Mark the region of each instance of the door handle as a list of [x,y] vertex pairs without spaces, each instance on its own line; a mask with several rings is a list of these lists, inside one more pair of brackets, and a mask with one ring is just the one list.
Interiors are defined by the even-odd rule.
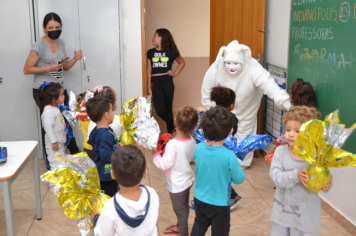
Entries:
[[83,60],[84,66],[84,70],[86,70],[86,57],[84,55]]
[[260,62],[260,54],[257,54],[256,60],[259,62]]
[[2,83],[3,78],[1,76],[0,78],[0,86]]

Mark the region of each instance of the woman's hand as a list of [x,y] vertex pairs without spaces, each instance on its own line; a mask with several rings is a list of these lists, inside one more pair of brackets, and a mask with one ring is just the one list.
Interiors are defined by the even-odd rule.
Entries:
[[74,57],[77,61],[78,60],[82,59],[82,50],[77,50],[79,51],[74,51]]
[[169,76],[171,76],[176,77],[176,73],[171,70],[170,70],[167,72]]
[[305,169],[302,169],[298,170],[298,178],[302,184],[306,187],[307,187],[306,182],[308,182],[309,177],[308,176],[306,173],[307,173],[307,170]]
[[59,149],[58,143],[52,143],[52,150],[56,151],[60,150]]
[[55,64],[57,60],[55,60],[47,67],[48,69],[48,71],[58,71],[63,67],[63,63],[61,64],[55,65]]

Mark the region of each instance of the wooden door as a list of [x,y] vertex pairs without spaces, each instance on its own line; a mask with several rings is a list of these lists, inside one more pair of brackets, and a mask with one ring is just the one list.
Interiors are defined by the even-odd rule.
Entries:
[[[264,44],[265,9],[265,0],[210,0],[211,7],[210,34],[210,65],[214,62],[221,46],[226,46],[233,40],[238,40],[240,44],[244,44],[251,48],[252,57],[256,58],[260,57],[260,64],[263,60]],[[260,134],[261,130],[261,105],[258,114],[258,121],[257,134]],[[253,155],[259,157],[259,150]]]

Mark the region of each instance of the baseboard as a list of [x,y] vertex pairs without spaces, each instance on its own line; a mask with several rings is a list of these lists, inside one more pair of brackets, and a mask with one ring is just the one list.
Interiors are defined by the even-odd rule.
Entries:
[[346,230],[352,235],[356,235],[356,226],[353,224],[346,218],[342,215],[334,208],[321,197],[320,196],[321,204],[321,208],[328,214],[337,222]]

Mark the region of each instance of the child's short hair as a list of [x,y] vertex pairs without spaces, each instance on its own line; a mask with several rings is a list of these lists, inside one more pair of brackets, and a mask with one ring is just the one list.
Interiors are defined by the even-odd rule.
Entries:
[[94,97],[107,97],[105,98],[109,99],[109,100],[113,107],[114,106],[116,101],[115,98],[114,90],[111,87],[107,86],[103,86],[103,90],[101,92],[95,91],[94,93]]
[[226,139],[229,134],[232,128],[232,120],[231,113],[225,108],[221,106],[217,106],[213,108],[212,108],[204,113],[202,121],[202,127],[204,134],[205,137],[210,141],[220,141]]
[[227,108],[233,104],[235,103],[235,99],[236,97],[235,93],[232,89],[224,87],[218,86],[214,87],[213,87],[210,94],[210,100],[215,102],[217,106],[221,106]]
[[187,106],[185,106],[179,110],[177,115],[176,118],[176,125],[178,129],[184,132],[190,132],[194,130],[198,122],[198,116],[197,112],[194,108]]
[[79,107],[85,97],[86,93],[87,92],[83,92],[83,93],[77,95],[76,100],[76,101],[78,105],[78,107]]
[[88,115],[93,122],[97,122],[101,120],[104,114],[110,110],[110,100],[105,97],[93,97],[86,102],[86,108]]
[[60,90],[61,88],[63,89],[62,85],[58,83],[50,83],[52,84],[48,85],[42,89],[41,86],[39,87],[37,95],[37,103],[40,109],[42,109],[47,105],[48,105],[52,104],[54,100],[58,100],[60,94]]
[[320,117],[320,113],[317,108],[313,107],[301,106],[294,106],[290,108],[290,109],[283,117],[283,122],[284,126],[287,122],[287,121],[292,120],[297,121],[301,123],[304,123],[310,120],[319,118]]
[[291,86],[290,90],[291,92],[291,98],[293,105],[298,106],[302,106],[302,105],[310,107],[316,107],[316,96],[313,88],[311,84],[307,82],[306,81],[305,83],[303,79],[298,78]]
[[140,183],[143,177],[143,175],[146,169],[146,160],[143,153],[138,147],[131,145],[125,145],[115,150],[111,158],[112,171],[113,171],[115,178],[119,185],[126,187],[132,187]]

